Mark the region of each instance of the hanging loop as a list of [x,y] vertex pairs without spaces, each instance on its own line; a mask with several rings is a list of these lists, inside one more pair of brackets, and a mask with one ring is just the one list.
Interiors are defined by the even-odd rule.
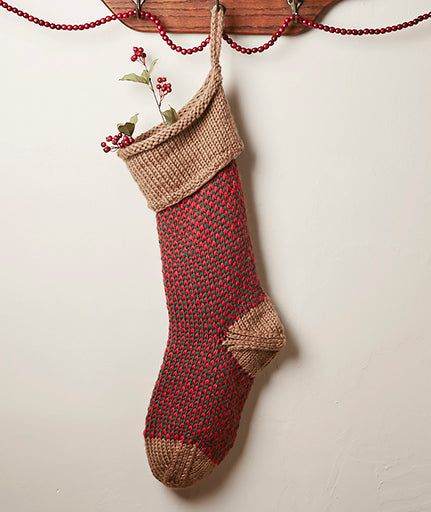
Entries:
[[292,13],[295,17],[295,19],[298,15],[298,12],[303,3],[303,0],[287,0],[288,3],[292,11]]

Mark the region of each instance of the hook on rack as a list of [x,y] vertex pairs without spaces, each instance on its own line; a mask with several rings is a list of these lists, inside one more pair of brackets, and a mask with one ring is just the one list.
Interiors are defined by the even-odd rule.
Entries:
[[142,16],[141,15],[143,5],[145,1],[146,0],[133,0],[133,1],[136,5],[136,17],[137,19],[141,19]]
[[304,0],[287,0],[288,3],[292,11],[292,13],[295,17],[295,19],[298,15],[298,12],[303,3]]
[[219,1],[221,0],[216,0],[215,5],[218,12],[221,8],[224,12],[226,11],[226,7]]

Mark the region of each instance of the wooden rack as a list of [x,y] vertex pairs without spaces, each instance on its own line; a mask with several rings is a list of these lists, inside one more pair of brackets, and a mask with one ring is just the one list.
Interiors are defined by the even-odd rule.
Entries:
[[[220,0],[226,8],[225,31],[230,34],[272,34],[280,25],[286,16],[293,13],[287,0]],[[209,27],[209,10],[214,4],[214,0],[147,0],[142,3],[142,9],[159,17],[168,32],[177,33],[208,33]],[[315,20],[326,10],[340,0],[304,0],[299,9],[299,13],[309,19]],[[155,32],[154,24],[138,17],[121,20],[128,27],[141,32]],[[129,0],[101,0],[115,13],[123,12],[136,7],[135,1]],[[287,36],[297,34],[305,30],[303,26],[293,24],[286,32]]]

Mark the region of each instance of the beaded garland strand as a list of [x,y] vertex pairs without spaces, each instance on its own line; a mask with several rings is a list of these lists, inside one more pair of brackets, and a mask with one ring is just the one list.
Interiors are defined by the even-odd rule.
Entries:
[[[298,15],[291,15],[286,17],[280,26],[266,43],[255,47],[245,47],[236,42],[228,34],[223,34],[223,38],[231,48],[242,54],[249,55],[263,52],[269,49],[284,33],[290,24],[297,23],[313,29],[344,36],[366,36],[383,35],[413,27],[431,18],[431,11],[418,16],[412,20],[397,24],[379,28],[349,29],[322,24]],[[138,10],[134,9],[101,18],[95,21],[82,24],[58,24],[41,19],[15,7],[2,0],[0,0],[0,7],[39,26],[61,31],[81,31],[95,28],[116,20],[127,19],[136,15]],[[172,50],[183,55],[190,55],[202,51],[211,42],[208,35],[199,45],[189,48],[185,48],[174,43],[168,36],[159,18],[147,11],[142,11],[141,16],[149,21],[154,23],[161,37]]]

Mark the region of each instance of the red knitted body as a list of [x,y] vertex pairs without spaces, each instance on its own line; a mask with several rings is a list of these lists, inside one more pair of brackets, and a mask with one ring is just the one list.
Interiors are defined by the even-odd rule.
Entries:
[[246,212],[236,163],[232,162],[198,191],[180,202],[158,213],[157,220],[169,317],[169,338],[162,365],[151,400],[146,421],[145,437],[181,441],[186,444],[194,444],[217,465],[234,443],[243,406],[254,379],[241,367],[223,343],[227,330],[237,319],[265,300],[265,295],[258,281],[252,249],[247,227]]

